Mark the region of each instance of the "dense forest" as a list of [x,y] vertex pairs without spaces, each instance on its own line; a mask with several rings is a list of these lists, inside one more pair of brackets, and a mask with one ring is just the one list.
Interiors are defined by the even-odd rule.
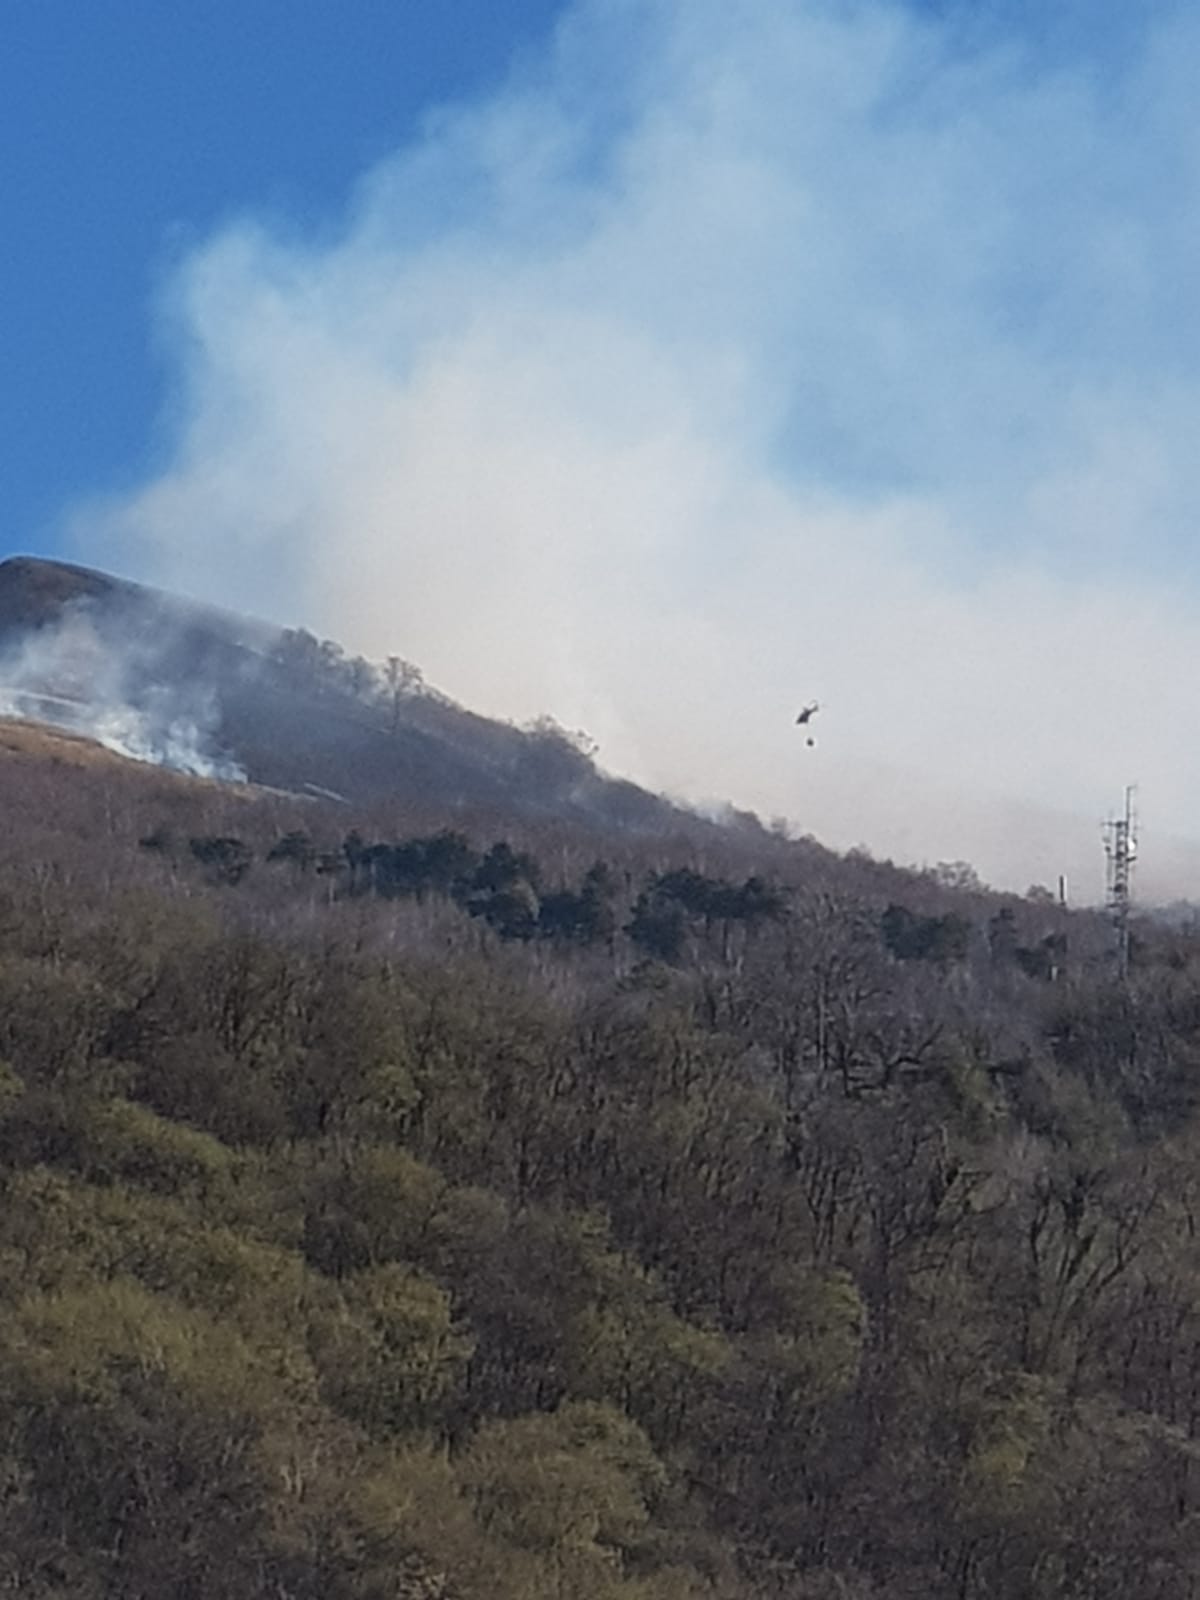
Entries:
[[75,741],[8,727],[0,744],[0,1589],[40,1600],[760,1600],[1180,1600],[1200,1593],[1200,935],[1144,922],[1122,983],[1102,918],[1063,911],[1048,894],[990,895],[962,868],[914,874],[742,824],[649,838],[492,816],[312,805],[140,769]]

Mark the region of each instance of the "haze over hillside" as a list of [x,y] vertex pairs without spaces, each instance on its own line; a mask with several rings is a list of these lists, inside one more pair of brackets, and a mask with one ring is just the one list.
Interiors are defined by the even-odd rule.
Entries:
[[[0,564],[0,709],[90,732],[112,748],[184,771],[362,802],[400,795],[457,808],[500,805],[600,820],[618,829],[670,829],[680,820],[674,804],[602,769],[590,740],[541,716],[522,729],[465,709],[426,683],[419,664],[393,656],[392,666],[347,656],[336,643],[65,563],[16,556]],[[907,865],[966,859],[989,881],[1017,890],[1066,875],[1077,900],[1098,900],[1103,877],[1098,821],[997,802],[987,814],[933,809],[921,791],[891,786],[892,821],[882,836],[899,849],[818,827],[822,808],[799,801],[780,818],[794,834],[812,833],[834,848],[852,843]],[[1152,834],[1138,878],[1143,898],[1163,902],[1186,898],[1200,889],[1200,859],[1188,843]],[[815,774],[842,764],[836,707],[813,722],[813,746],[796,730],[790,706],[774,731],[783,757]],[[718,816],[745,799],[741,772],[733,762],[725,792],[679,796]],[[932,855],[921,855],[921,840],[939,841]],[[987,867],[1006,860],[1011,870],[988,874]],[[977,847],[972,857],[958,848],[969,841]]]
[[661,831],[679,823],[679,815],[668,802],[597,770],[582,740],[544,720],[525,730],[475,715],[426,685],[418,667],[397,657],[379,667],[299,630],[283,629],[75,566],[21,557],[0,563],[0,710],[91,734],[114,750],[185,772],[359,804],[383,800],[437,803],[451,813],[496,805],[527,815],[583,818],[618,830]]

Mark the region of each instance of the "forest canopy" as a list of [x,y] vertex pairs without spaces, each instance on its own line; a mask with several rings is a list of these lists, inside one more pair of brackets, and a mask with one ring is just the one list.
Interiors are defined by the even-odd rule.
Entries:
[[871,1600],[945,1596],[947,1600],[1185,1600],[1200,1581],[1200,1272],[1197,1265],[1200,944],[1192,931],[1140,924],[1127,981],[1119,981],[1101,918],[777,839],[750,827],[647,842],[476,815],[358,814],[128,770],[4,758],[0,903],[0,1586],[37,1600],[159,1596],[256,1600]]

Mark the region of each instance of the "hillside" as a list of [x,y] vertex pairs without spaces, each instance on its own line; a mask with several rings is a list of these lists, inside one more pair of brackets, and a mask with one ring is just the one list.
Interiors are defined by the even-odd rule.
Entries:
[[348,657],[332,642],[198,605],[87,569],[24,557],[0,561],[0,707],[95,734],[128,751],[187,770],[236,777],[300,793],[323,791],[356,803],[411,799],[454,811],[493,805],[533,816],[559,814],[627,830],[672,828],[680,815],[663,799],[600,773],[580,741],[548,722],[526,731],[476,715],[425,685],[418,668],[395,657],[391,668]]
[[644,834],[518,809],[452,813],[417,798],[358,807],[170,773],[52,730],[0,725],[0,1475],[5,1497],[0,1585],[40,1600],[173,1595],[258,1600],[1024,1600],[1028,1596],[1178,1600],[1196,1593],[1199,1281],[1194,1262],[1200,1080],[1200,947],[1189,931],[1140,926],[1128,985],[1114,982],[1108,931],[1100,918],[825,851],[744,826]]

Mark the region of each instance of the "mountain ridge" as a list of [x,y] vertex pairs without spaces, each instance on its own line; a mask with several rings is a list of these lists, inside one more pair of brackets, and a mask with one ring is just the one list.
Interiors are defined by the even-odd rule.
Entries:
[[599,770],[582,741],[546,719],[526,730],[476,714],[425,684],[419,669],[397,659],[389,688],[388,667],[345,656],[339,646],[307,633],[198,603],[87,567],[23,555],[0,562],[0,658],[9,691],[78,703],[80,713],[43,716],[87,732],[89,704],[117,701],[143,719],[201,724],[215,756],[259,783],[300,793],[316,790],[365,804],[400,796],[460,808],[501,803],[534,815],[560,811],[620,829],[674,828],[683,814],[671,801]]

